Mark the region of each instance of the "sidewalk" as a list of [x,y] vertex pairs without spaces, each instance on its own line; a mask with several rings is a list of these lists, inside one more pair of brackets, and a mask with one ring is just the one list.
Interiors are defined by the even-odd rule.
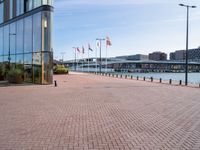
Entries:
[[200,89],[196,88],[191,88],[131,80],[112,78],[88,74],[79,74],[77,73],[64,76],[55,76],[53,80],[57,80],[58,88],[51,85],[40,85],[18,86],[0,87],[0,150],[67,150],[148,150],[166,150],[164,149],[175,150],[179,149],[188,150],[200,150]]

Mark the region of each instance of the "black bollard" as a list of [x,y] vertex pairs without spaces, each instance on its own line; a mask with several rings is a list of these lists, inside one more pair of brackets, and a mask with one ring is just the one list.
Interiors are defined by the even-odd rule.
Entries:
[[131,74],[131,79],[133,79],[133,76]]
[[162,83],[162,78],[160,78],[160,83]]
[[125,79],[127,79],[127,75],[125,75]]
[[137,76],[137,80],[139,80],[139,76]]
[[151,77],[151,82],[153,82],[153,77]]
[[143,78],[144,82],[146,79],[144,76]]
[[122,78],[122,74],[120,77]]
[[172,84],[172,79],[170,79],[169,82],[169,84]]
[[57,87],[57,81],[55,79],[54,83],[54,86]]
[[182,80],[180,80],[179,83],[179,85],[182,85]]

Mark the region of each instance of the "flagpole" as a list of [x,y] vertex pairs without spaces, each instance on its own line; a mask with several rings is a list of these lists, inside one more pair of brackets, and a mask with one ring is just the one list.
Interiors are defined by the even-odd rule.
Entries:
[[82,53],[82,73],[83,71],[83,51]]
[[89,47],[88,49],[88,73],[89,71]]
[[97,47],[95,48],[96,50],[96,74],[97,72]]
[[107,47],[108,47],[106,43],[106,74],[107,72]]

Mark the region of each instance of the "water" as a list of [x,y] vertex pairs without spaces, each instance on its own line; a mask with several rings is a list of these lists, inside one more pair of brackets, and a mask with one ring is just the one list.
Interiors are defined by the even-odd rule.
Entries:
[[[162,80],[167,80],[171,79],[175,81],[180,81],[181,79],[184,83],[185,79],[185,73],[125,73],[117,72],[113,72],[113,69],[108,69],[107,71],[110,72],[111,72],[115,74],[122,75],[120,74],[127,75],[131,75],[135,77],[139,76],[140,77],[144,77],[148,78],[153,77],[154,79],[158,79],[162,78]],[[190,83],[199,84],[200,82],[200,73],[188,73],[188,82]],[[88,68],[77,68],[77,72],[78,71],[88,72]],[[97,68],[89,68],[89,72],[96,72],[96,69]],[[102,72],[106,72],[106,70],[105,68],[102,68]],[[98,71],[99,71],[99,67],[97,70]]]
[[[118,73],[120,74],[127,75],[131,75],[135,77],[139,76],[140,77],[144,77],[148,78],[152,77],[156,79],[158,79],[162,78],[163,80],[167,80],[171,79],[177,81],[178,81],[182,80],[184,83],[185,79],[185,73]],[[188,82],[190,83],[194,83],[199,84],[200,82],[200,73],[188,73]],[[117,74],[116,72],[115,74]]]

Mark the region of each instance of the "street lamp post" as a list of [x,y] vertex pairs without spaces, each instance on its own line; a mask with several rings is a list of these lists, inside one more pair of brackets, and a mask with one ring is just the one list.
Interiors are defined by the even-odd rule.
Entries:
[[102,41],[106,41],[105,40],[104,38],[97,38],[96,40],[100,42],[100,72],[101,74],[102,64],[101,51],[101,49]]
[[8,58],[9,64],[9,71],[10,69],[11,58],[10,45],[10,36],[14,36],[13,35],[15,36],[17,34],[13,33],[9,33],[9,51],[8,56],[9,54]]
[[179,4],[179,6],[186,7],[187,9],[187,17],[186,32],[186,57],[185,72],[185,84],[187,87],[188,83],[188,45],[189,41],[188,43],[189,39],[189,8],[195,8],[198,6],[191,6],[183,4]]

